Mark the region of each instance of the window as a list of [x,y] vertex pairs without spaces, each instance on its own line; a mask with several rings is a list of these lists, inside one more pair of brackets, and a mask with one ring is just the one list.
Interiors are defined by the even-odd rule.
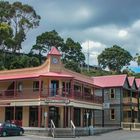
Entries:
[[33,91],[39,91],[39,81],[33,81]]
[[22,82],[18,82],[17,86],[17,90],[18,92],[22,92],[23,88],[23,83]]
[[[33,91],[39,91],[39,81],[33,81]],[[41,91],[43,91],[43,81],[41,81]]]
[[110,112],[110,118],[111,120],[115,120],[115,109],[111,109]]
[[115,97],[115,89],[111,88],[113,89],[110,89],[110,99],[114,99]]

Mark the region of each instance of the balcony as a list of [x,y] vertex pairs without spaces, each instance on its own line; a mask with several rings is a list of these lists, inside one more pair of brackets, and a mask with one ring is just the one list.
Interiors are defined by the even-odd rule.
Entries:
[[[83,93],[75,91],[71,91],[73,90],[69,89],[65,90],[61,88],[55,89],[50,89],[52,88],[46,89],[46,88],[39,90],[40,89],[24,88],[23,87],[22,91],[12,90],[0,90],[0,100],[10,100],[27,99],[38,99],[42,98],[46,99],[46,98],[51,96],[52,97],[59,95],[59,96],[66,97],[70,99],[72,99],[80,101],[84,101],[93,103],[102,104],[102,98],[101,96],[97,96],[87,93]],[[73,92],[73,95],[72,93]]]
[[138,99],[133,97],[132,98],[130,97],[127,97],[123,98],[123,103],[125,104],[129,104],[133,103],[134,104],[138,104]]

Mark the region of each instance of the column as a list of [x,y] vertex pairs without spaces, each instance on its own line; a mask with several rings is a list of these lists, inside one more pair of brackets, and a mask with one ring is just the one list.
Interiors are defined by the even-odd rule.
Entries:
[[[104,127],[104,109],[102,109],[102,127]],[[104,89],[102,89],[102,103],[104,103]]]
[[42,80],[40,78],[39,83],[39,99],[41,97],[42,87]]
[[71,82],[71,97],[74,98],[74,79],[72,79]]
[[70,110],[71,114],[70,112],[70,119],[71,117],[70,121],[71,119],[74,123],[74,108],[73,107],[69,107],[72,108]]
[[15,114],[16,116],[16,108],[14,104],[14,112],[13,116],[14,114],[13,119],[15,123],[16,118]]
[[22,125],[25,127],[29,127],[29,120],[30,122],[29,117],[29,106],[24,106],[23,109],[23,114]]
[[44,123],[44,127],[47,128],[49,123],[49,107],[47,106],[45,106],[44,112],[45,110],[44,115],[45,118]]
[[83,119],[84,113],[83,112],[83,108],[79,109],[81,110],[81,127],[83,127]]
[[41,106],[39,104],[38,109],[38,127],[40,127],[41,119]]

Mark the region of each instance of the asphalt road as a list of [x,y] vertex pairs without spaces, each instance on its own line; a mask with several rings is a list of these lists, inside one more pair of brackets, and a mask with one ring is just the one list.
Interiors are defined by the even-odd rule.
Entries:
[[[105,133],[100,135],[84,137],[68,138],[55,138],[55,140],[67,140],[65,139],[70,140],[140,140],[140,131],[113,131],[115,132]],[[23,135],[25,136],[18,136],[0,137],[0,140],[54,140],[54,138],[41,136]]]

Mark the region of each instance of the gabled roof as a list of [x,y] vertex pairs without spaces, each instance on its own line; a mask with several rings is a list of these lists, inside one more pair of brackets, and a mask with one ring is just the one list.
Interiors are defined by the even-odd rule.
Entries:
[[131,87],[132,87],[134,82],[135,82],[135,77],[128,77],[128,80]]
[[111,75],[109,76],[105,76],[93,77],[93,81],[94,85],[96,85],[102,87],[107,87],[105,88],[112,87],[123,87],[125,83],[125,82],[127,79],[127,75]]
[[139,79],[135,79],[137,87],[138,88],[140,88],[140,79],[138,78]]
[[54,47],[52,47],[51,51],[47,54],[50,55],[56,55],[61,56],[60,52]]

